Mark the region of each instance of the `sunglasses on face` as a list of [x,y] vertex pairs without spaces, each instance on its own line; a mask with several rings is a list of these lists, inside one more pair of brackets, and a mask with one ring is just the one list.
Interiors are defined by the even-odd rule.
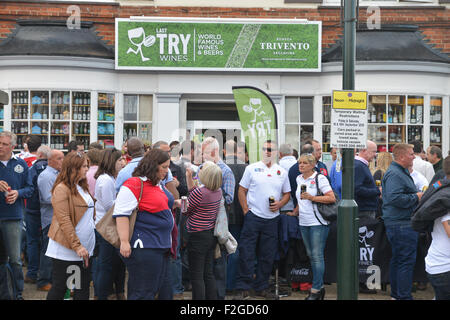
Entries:
[[277,150],[274,148],[272,148],[268,147],[270,148],[263,147],[262,150],[268,152],[272,152]]

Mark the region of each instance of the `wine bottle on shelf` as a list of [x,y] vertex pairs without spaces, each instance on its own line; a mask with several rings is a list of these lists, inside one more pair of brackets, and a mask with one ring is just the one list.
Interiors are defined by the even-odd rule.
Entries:
[[436,128],[436,143],[440,143],[441,142],[440,129],[441,128]]
[[411,106],[411,117],[410,121],[413,125],[414,124],[417,122],[416,115],[416,108],[415,106]]
[[374,106],[372,106],[371,111],[371,123],[376,123],[376,114]]
[[431,106],[430,113],[430,123],[435,123],[435,110],[434,106]]
[[393,107],[389,106],[388,115],[388,123],[392,123],[393,121],[392,108]]
[[440,123],[439,124],[441,123],[441,119],[442,111],[440,107],[436,107],[436,123]]
[[398,118],[396,108],[394,108],[393,123],[398,123]]

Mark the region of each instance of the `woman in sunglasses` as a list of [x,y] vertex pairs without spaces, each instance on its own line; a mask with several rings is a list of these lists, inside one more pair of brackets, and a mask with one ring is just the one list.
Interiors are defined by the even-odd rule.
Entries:
[[[315,202],[328,203],[332,203],[336,201],[333,191],[328,180],[324,175],[320,174],[317,180],[319,185],[316,185],[316,180],[315,178],[318,173],[315,171],[316,159],[312,154],[302,154],[298,161],[300,174],[296,179],[298,187],[296,193],[298,205],[290,215],[299,216],[299,220],[300,230],[307,253],[310,259],[313,276],[313,281],[311,291],[305,300],[324,300],[325,292],[323,278],[325,269],[324,252],[329,230],[329,223],[322,218],[316,207]],[[317,196],[319,187],[323,195]]]
[[[52,193],[53,219],[48,233],[49,239],[46,255],[53,259],[52,286],[47,296],[47,300],[63,300],[67,289],[73,289],[69,285],[74,285],[74,300],[89,300],[90,274],[90,263],[89,259],[93,254],[95,245],[94,220],[95,213],[94,201],[89,192],[86,174],[89,168],[87,155],[79,152],[74,152],[69,154],[64,158],[61,170],[53,186]],[[69,281],[68,277],[73,277],[74,281]]]

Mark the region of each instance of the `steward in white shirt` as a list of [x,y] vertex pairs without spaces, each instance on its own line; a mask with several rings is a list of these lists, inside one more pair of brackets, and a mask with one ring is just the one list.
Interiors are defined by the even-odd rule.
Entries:
[[[238,195],[244,214],[244,222],[238,246],[239,254],[239,265],[236,284],[236,289],[241,291],[238,298],[243,299],[248,298],[250,289],[255,289],[256,295],[271,298],[271,294],[268,290],[268,282],[278,248],[278,233],[279,209],[289,201],[291,188],[288,177],[288,172],[276,163],[277,151],[277,144],[269,140],[263,144],[263,154],[262,161],[251,164],[247,167],[241,180]],[[258,263],[256,273],[254,263],[257,254]],[[269,197],[273,197],[273,203],[269,203]],[[252,279],[255,272],[257,279]]]

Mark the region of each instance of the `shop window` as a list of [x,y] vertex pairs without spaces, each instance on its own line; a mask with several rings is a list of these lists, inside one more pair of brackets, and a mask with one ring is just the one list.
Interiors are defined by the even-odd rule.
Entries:
[[430,145],[435,145],[442,149],[442,98],[440,97],[431,96],[430,101]]
[[90,92],[72,92],[72,140],[83,141],[85,150],[87,150],[90,143],[90,132],[91,100],[91,96]]
[[313,97],[286,97],[285,104],[285,142],[291,144],[292,147],[298,151],[305,141],[313,139]]
[[153,104],[153,95],[124,95],[124,126],[123,137],[124,141],[132,137],[139,137],[145,144],[152,144],[152,134],[151,136],[152,128]]
[[11,131],[17,135],[17,144],[16,151],[22,150],[24,139],[28,134],[40,136],[43,144],[62,151],[67,151],[68,144],[70,140],[78,140],[83,142],[87,151],[90,141],[90,122],[91,104],[89,92],[52,91],[26,90],[12,91],[11,96]]
[[410,143],[415,140],[423,141],[423,127],[424,97],[411,95],[407,96],[401,95],[369,95],[368,112],[368,139],[374,141],[378,147],[378,152],[388,151],[392,152],[393,146],[397,143]]
[[[50,120],[50,147],[53,149],[67,149],[69,141],[70,131],[70,122],[71,118],[78,121],[78,116],[76,113],[72,118],[70,111],[70,91],[54,91],[51,95],[51,105],[50,109],[51,113]],[[78,130],[79,126],[77,123],[76,127]]]
[[98,109],[97,116],[98,124],[97,131],[98,141],[105,147],[114,147],[114,142],[115,128],[114,124],[115,118],[115,94],[111,93],[98,93]]

